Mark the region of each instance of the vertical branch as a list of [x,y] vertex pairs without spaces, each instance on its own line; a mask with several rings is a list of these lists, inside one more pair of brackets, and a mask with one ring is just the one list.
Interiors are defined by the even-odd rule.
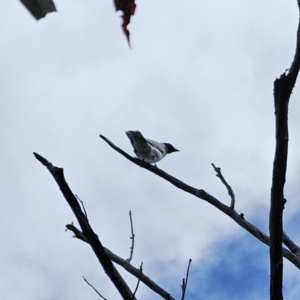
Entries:
[[280,78],[275,80],[274,85],[275,114],[276,122],[276,145],[275,156],[273,166],[273,171],[271,193],[270,218],[269,222],[270,238],[270,269],[271,275],[270,290],[271,300],[283,300],[282,291],[283,267],[282,246],[282,237],[283,231],[282,218],[285,200],[284,197],[284,188],[287,164],[288,144],[288,111],[289,95],[282,92],[282,82],[285,82],[286,76],[284,73]]
[[[282,220],[284,205],[286,201],[284,197],[284,188],[286,176],[288,149],[288,143],[289,139],[288,132],[288,108],[289,100],[297,78],[300,66],[300,22],[298,26],[296,49],[294,58],[289,71],[287,74],[282,74],[279,79],[274,80],[274,96],[276,131],[276,147],[273,168],[271,194],[271,199],[269,223],[270,237],[270,300],[283,300],[282,290],[283,270],[282,245],[283,227]],[[300,6],[300,0],[297,0],[299,8]]]
[[130,248],[130,257],[127,259],[125,260],[129,263],[130,263],[133,257],[134,245],[135,234],[134,233],[133,228],[132,215],[130,210],[129,212],[130,222],[131,228],[131,232],[132,236],[129,238],[132,240],[132,244]]
[[193,259],[189,259],[188,267],[187,269],[186,278],[183,278],[183,282],[181,286],[182,290],[182,295],[181,300],[184,300],[185,299],[185,295],[187,286],[189,273],[190,267],[192,260]]

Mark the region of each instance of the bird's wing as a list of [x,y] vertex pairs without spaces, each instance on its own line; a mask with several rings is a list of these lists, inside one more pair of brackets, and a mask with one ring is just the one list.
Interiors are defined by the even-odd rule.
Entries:
[[151,147],[149,145],[147,141],[139,131],[127,131],[126,134],[130,140],[131,143],[135,151],[142,152],[147,152],[151,151]]
[[165,153],[166,151],[166,150],[163,144],[156,141],[150,139],[146,139],[147,142],[152,146],[158,149],[161,153]]

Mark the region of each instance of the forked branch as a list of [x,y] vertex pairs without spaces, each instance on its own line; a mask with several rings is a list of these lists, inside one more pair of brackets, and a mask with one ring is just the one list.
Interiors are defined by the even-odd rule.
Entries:
[[[195,196],[196,197],[204,200],[214,206],[228,216],[263,243],[269,246],[270,244],[270,240],[269,236],[249,222],[244,218],[244,214],[239,214],[228,206],[224,204],[214,197],[205,191],[201,189],[197,189],[188,185],[160,169],[149,164],[141,160],[132,157],[121,149],[116,146],[112,142],[102,135],[99,136],[105,141],[115,150],[129,160],[138,166],[142,167],[168,181],[175,186],[180,189]],[[284,257],[294,264],[300,270],[300,258],[290,251],[282,247],[282,252]]]
[[[108,249],[104,247],[105,251],[112,261],[123,267],[124,269],[141,281],[152,290],[159,295],[164,299],[169,300],[175,300],[170,294],[159,286],[142,272],[141,274],[140,269],[138,269],[134,267],[125,260],[112,252]],[[74,237],[78,238],[87,243],[89,242],[87,240],[80,230],[76,228],[73,224],[69,224],[65,226],[74,233]]]
[[98,237],[94,232],[91,227],[83,211],[82,211],[77,199],[69,187],[64,177],[63,169],[54,166],[43,157],[35,152],[34,155],[38,161],[40,161],[49,171],[57,183],[66,200],[70,206],[74,213],[80,225],[83,234],[86,238],[89,244],[92,248],[94,252],[102,266],[105,272],[111,280],[119,292],[123,299],[128,300],[135,299],[132,292],[115,267],[112,263],[111,260],[107,254]]
[[211,165],[212,165],[214,169],[217,174],[216,176],[219,178],[220,178],[221,182],[224,184],[227,189],[228,193],[231,198],[231,203],[230,208],[233,209],[234,209],[235,205],[235,196],[233,191],[231,187],[227,182],[223,176],[221,172],[221,168],[217,167],[212,163]]

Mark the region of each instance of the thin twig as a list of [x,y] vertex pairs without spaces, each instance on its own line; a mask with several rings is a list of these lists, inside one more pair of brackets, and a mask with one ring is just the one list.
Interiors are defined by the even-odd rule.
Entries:
[[107,300],[107,299],[100,294],[97,290],[98,289],[94,288],[94,286],[89,283],[84,276],[82,276],[85,282],[94,289],[94,290],[102,299]]
[[139,269],[140,273],[136,287],[133,293],[133,298],[132,298],[133,300],[135,296],[139,286],[139,282],[140,283],[143,270],[142,268],[143,264],[143,262],[142,262]]
[[89,222],[86,210],[83,202],[76,193],[75,196],[76,197],[78,201],[80,201],[81,204],[85,215],[88,222]]
[[133,225],[131,211],[129,211],[130,222],[131,226],[131,232],[132,236],[130,238],[132,241],[132,246],[130,248],[130,257],[127,259],[125,260],[129,263],[131,262],[133,255],[134,247],[134,243],[135,235],[133,231]]
[[187,269],[186,278],[183,278],[183,282],[181,286],[182,290],[182,296],[181,300],[184,300],[187,286],[188,281],[189,271],[192,260],[193,259],[189,259],[188,267]]
[[231,203],[230,208],[233,209],[234,209],[235,203],[235,196],[233,191],[231,187],[226,181],[221,172],[221,168],[217,167],[212,163],[211,164],[217,174],[216,176],[218,177],[225,186],[227,188],[229,196],[231,197]]

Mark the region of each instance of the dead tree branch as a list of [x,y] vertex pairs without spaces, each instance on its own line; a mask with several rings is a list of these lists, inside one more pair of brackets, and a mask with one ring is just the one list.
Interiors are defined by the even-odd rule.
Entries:
[[69,230],[73,232],[74,233],[74,237],[73,235],[74,239],[75,237],[87,243],[89,243],[87,239],[83,233],[73,225],[73,223],[71,224],[67,224],[66,227],[67,228],[66,231]]
[[102,299],[107,300],[106,298],[102,296],[94,286],[88,282],[84,276],[82,276],[84,280],[89,286],[93,288],[93,289]]
[[125,260],[129,263],[131,262],[133,255],[134,247],[134,243],[135,235],[133,231],[133,228],[132,215],[130,210],[129,215],[130,219],[131,231],[131,235],[130,239],[132,240],[132,244],[130,248],[130,257],[127,259]]
[[[134,267],[125,260],[121,258],[106,248],[105,249],[104,247],[105,251],[112,261],[123,267],[124,269],[137,278],[140,278],[141,281],[152,290],[159,295],[164,299],[169,300],[175,300],[171,295],[160,287],[153,281],[143,273],[141,274],[140,275],[140,270]],[[73,224],[69,224],[65,226],[74,233],[75,237],[87,243],[89,242],[87,240],[80,230],[76,228]]]
[[[297,33],[296,49],[294,59],[287,74],[283,73],[279,78],[274,81],[274,100],[275,112],[276,134],[276,141],[272,180],[270,214],[269,224],[270,236],[270,277],[271,275],[270,290],[271,300],[283,300],[282,290],[283,272],[282,246],[283,228],[282,219],[284,206],[286,201],[284,197],[284,187],[286,178],[288,147],[289,138],[288,131],[288,107],[290,98],[299,72],[300,64],[300,21],[299,23]],[[300,1],[298,0],[298,5],[300,9]]]
[[183,278],[183,282],[181,286],[182,290],[182,295],[181,300],[184,300],[185,299],[185,295],[187,286],[189,273],[190,267],[192,261],[190,258],[189,261],[187,271],[186,276],[187,277]]
[[111,280],[119,292],[123,299],[127,300],[136,299],[132,298],[133,294],[128,286],[112,263],[111,260],[107,254],[98,237],[94,232],[91,227],[85,215],[82,211],[77,199],[69,187],[64,177],[63,169],[54,166],[43,157],[35,152],[34,154],[36,159],[46,166],[58,185],[66,200],[70,206],[80,225],[83,234],[86,238],[89,244],[92,248],[94,252],[102,266],[105,272]]
[[[100,135],[101,138],[105,141],[115,150],[129,160],[138,166],[142,167],[166,180],[178,188],[199,198],[209,203],[214,206],[232,219],[259,240],[265,244],[269,246],[270,244],[270,240],[269,236],[249,222],[244,219],[244,214],[239,214],[228,206],[225,205],[217,199],[208,193],[201,189],[197,189],[188,185],[160,169],[149,164],[141,160],[132,157],[121,149],[115,145],[104,136]],[[290,251],[286,249],[282,248],[283,256],[295,265],[300,270],[300,259]]]
[[135,296],[139,286],[140,280],[141,282],[141,277],[143,270],[142,265],[143,267],[143,262],[142,262],[139,269],[140,273],[140,275],[138,279],[136,287],[134,291],[133,296]]
[[284,231],[283,234],[283,243],[289,248],[291,252],[295,254],[296,256],[300,258],[300,247],[297,246],[289,237]]
[[79,196],[75,194],[75,196],[79,202],[80,202],[85,216],[88,222],[89,222],[86,210],[85,211],[85,207],[83,201],[78,197]]
[[234,209],[235,205],[235,196],[233,191],[231,187],[226,181],[221,172],[221,168],[217,167],[212,163],[211,165],[212,165],[214,169],[217,174],[216,176],[218,177],[225,186],[227,188],[229,196],[231,197],[231,203],[230,208],[233,209]]

